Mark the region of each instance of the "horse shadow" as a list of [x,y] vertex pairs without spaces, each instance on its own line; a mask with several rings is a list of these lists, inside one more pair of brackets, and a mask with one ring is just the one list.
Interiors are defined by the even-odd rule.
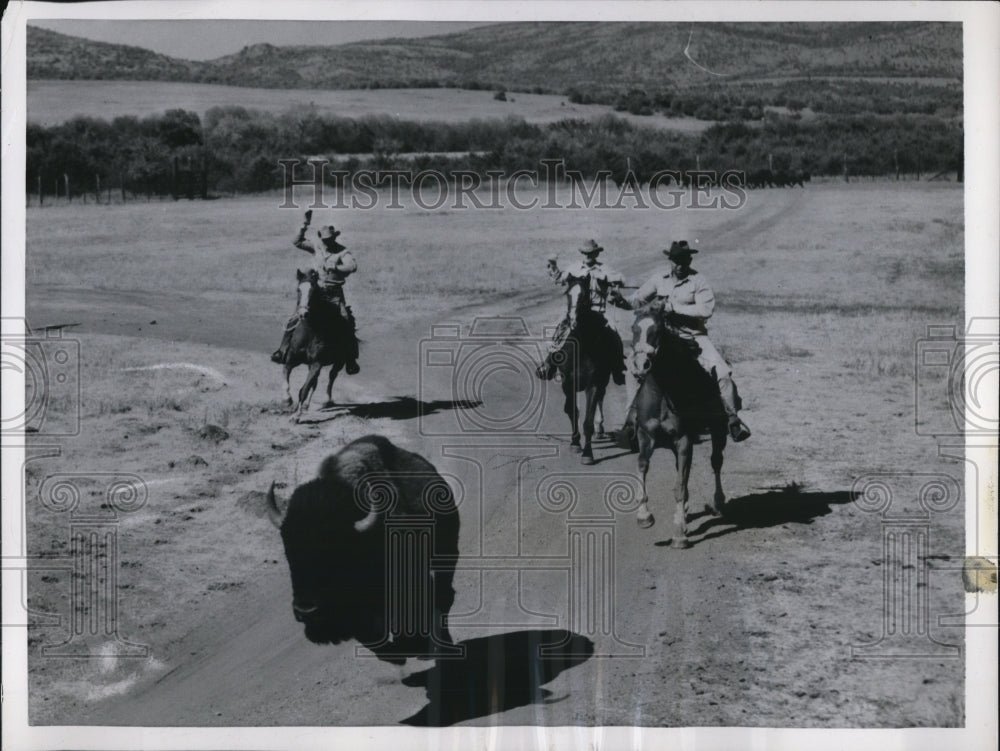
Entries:
[[482,401],[460,400],[438,400],[426,401],[407,396],[395,396],[388,400],[368,403],[338,403],[320,410],[325,413],[334,413],[338,416],[349,415],[365,419],[376,419],[385,418],[393,420],[409,420],[437,413],[445,410],[474,409],[482,405]]
[[464,650],[464,657],[438,659],[433,667],[405,677],[402,682],[409,687],[425,687],[428,704],[400,723],[418,727],[445,727],[467,720],[488,716],[521,706],[556,703],[567,697],[553,698],[552,692],[542,686],[556,678],[561,672],[584,662],[594,654],[594,643],[589,639],[565,629],[519,631],[466,640],[457,644]]
[[[787,486],[737,497],[727,501],[719,517],[706,510],[688,517],[689,522],[696,522],[688,540],[693,544],[747,529],[758,529],[790,524],[811,524],[814,519],[830,514],[835,506],[852,502],[856,496],[849,491],[805,491],[795,482]],[[654,543],[658,546],[671,545],[671,540]]]

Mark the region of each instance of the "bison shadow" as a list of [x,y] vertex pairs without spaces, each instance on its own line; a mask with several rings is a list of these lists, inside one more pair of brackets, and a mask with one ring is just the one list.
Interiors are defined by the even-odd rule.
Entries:
[[322,410],[326,412],[336,412],[338,417],[345,414],[365,419],[373,419],[386,418],[394,420],[407,420],[429,415],[445,410],[474,409],[482,405],[482,401],[456,400],[440,400],[426,401],[407,396],[396,396],[388,400],[380,402],[349,404],[337,404]]
[[425,687],[429,704],[401,723],[421,727],[441,727],[527,705],[560,701],[552,698],[552,692],[541,687],[557,677],[561,672],[584,662],[594,654],[594,644],[590,639],[566,630],[532,630],[507,633],[467,640],[458,644],[464,651],[464,657],[439,659],[433,668],[403,678],[404,685]]
[[[689,522],[694,522],[694,528],[688,540],[693,544],[745,529],[758,529],[792,523],[811,524],[814,519],[832,513],[832,506],[853,502],[855,497],[850,491],[805,491],[798,485],[794,483],[784,487],[746,495],[727,500],[721,516],[715,516],[707,511],[689,516]],[[658,547],[671,544],[670,540],[655,543]]]

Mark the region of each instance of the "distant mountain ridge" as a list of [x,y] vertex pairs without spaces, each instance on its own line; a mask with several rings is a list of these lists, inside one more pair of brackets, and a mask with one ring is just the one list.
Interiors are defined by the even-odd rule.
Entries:
[[962,32],[960,23],[787,23],[765,24],[717,23],[568,23],[500,23],[440,36],[360,42],[331,46],[279,46],[255,43],[234,54],[207,61],[182,60],[133,46],[97,42],[28,26],[27,75],[29,79],[143,80],[210,83],[263,88],[311,88],[324,89],[442,85],[536,90],[562,93],[571,88],[603,89],[684,87],[752,79],[818,76],[947,78],[962,80]]

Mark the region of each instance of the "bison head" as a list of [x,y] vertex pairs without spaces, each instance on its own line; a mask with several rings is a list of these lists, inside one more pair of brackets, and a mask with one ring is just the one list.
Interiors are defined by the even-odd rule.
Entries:
[[293,598],[292,608],[296,620],[304,624],[306,638],[315,643],[337,643],[354,637],[364,644],[376,643],[385,639],[386,623],[384,602],[385,567],[379,511],[365,511],[355,502],[355,489],[342,479],[321,477],[298,487],[290,498],[285,513],[279,511],[273,483],[268,493],[269,516],[280,530],[291,575]]

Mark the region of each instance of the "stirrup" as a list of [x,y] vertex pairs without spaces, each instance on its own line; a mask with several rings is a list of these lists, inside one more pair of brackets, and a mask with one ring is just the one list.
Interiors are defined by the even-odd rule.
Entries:
[[751,430],[737,417],[731,419],[729,425],[729,431],[733,441],[736,442],[741,442],[751,437]]

